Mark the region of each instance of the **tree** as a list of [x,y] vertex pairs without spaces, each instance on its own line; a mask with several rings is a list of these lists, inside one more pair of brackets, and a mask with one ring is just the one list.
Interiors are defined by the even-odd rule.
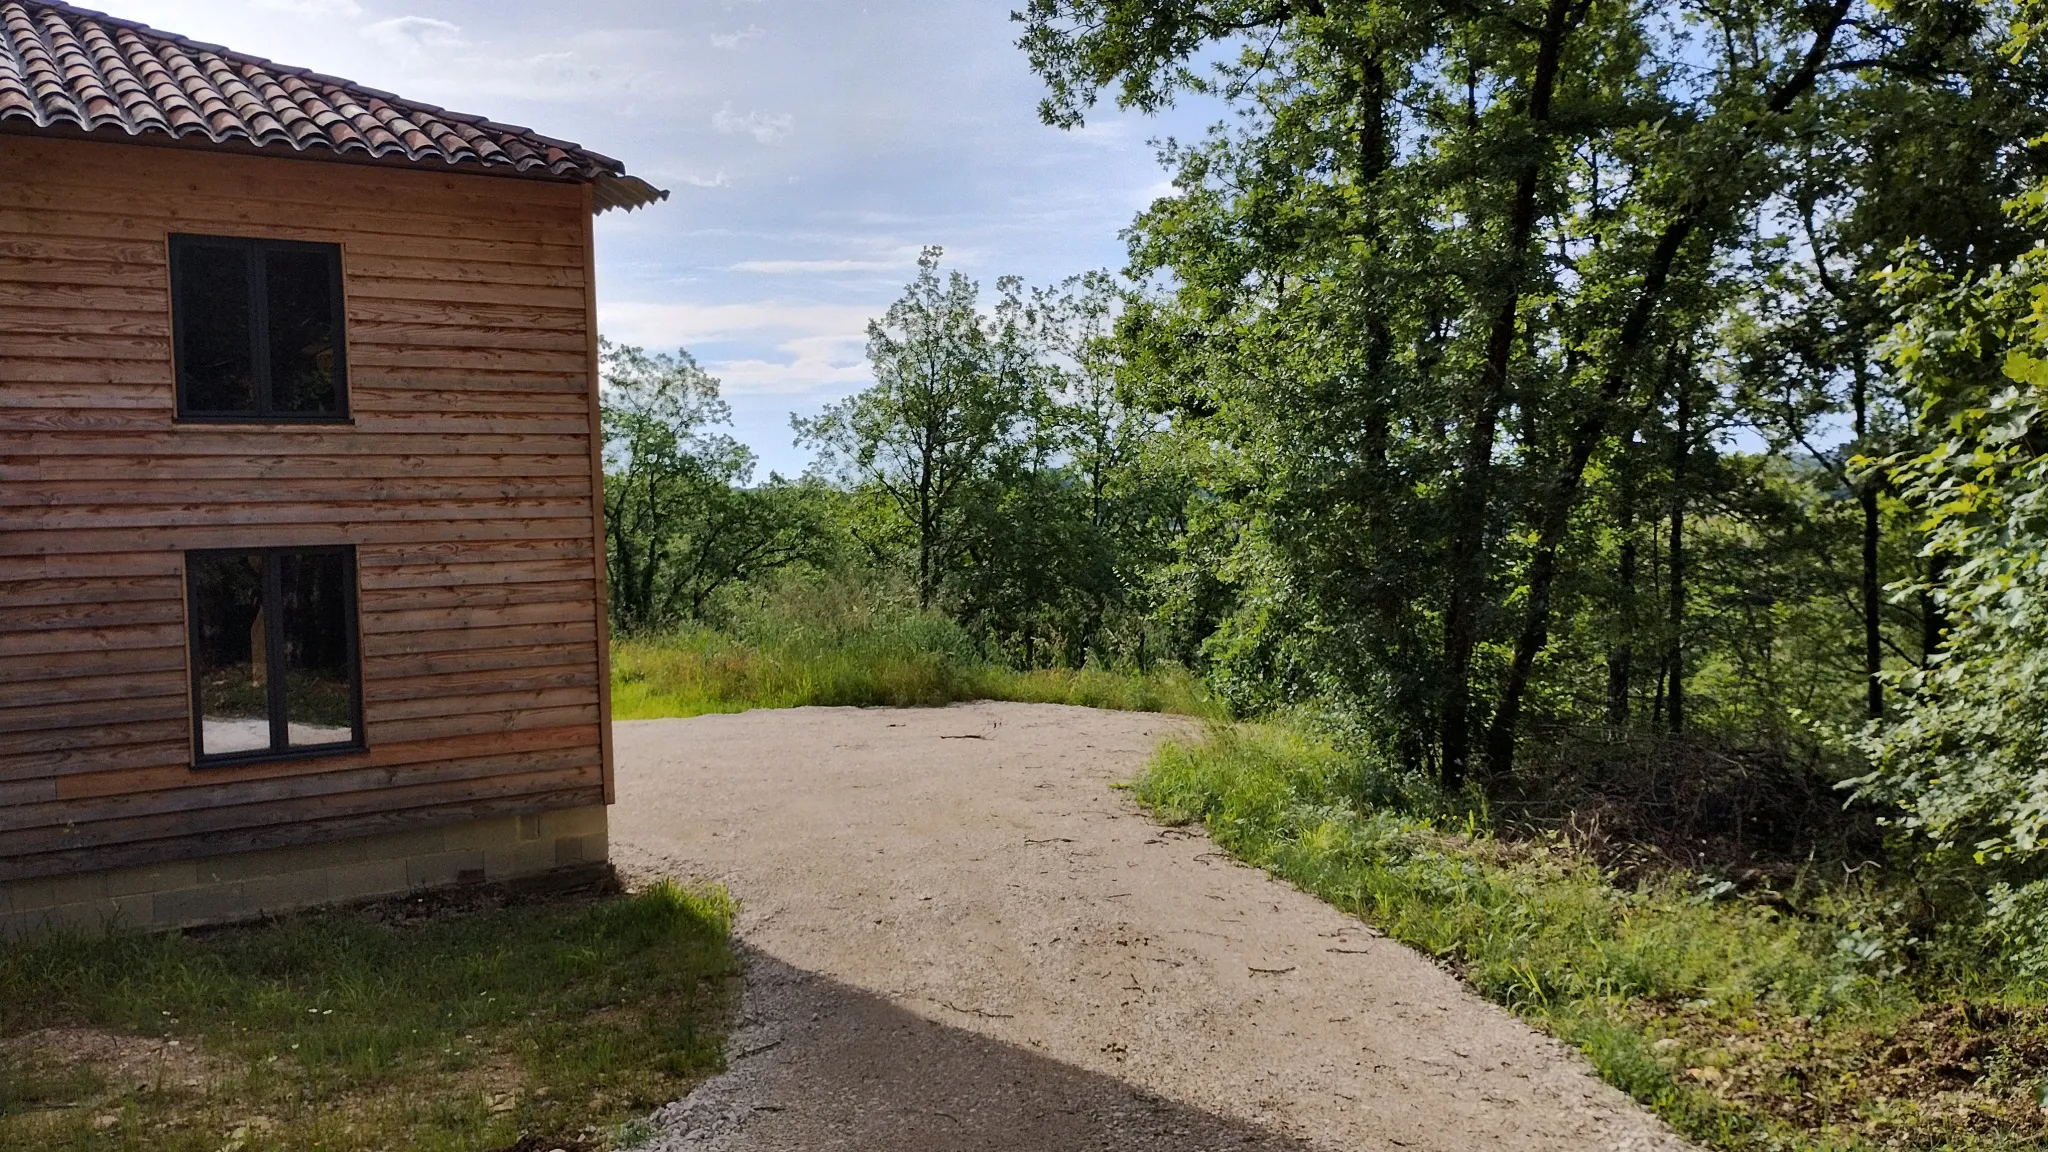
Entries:
[[[1134,386],[1114,329],[1126,295],[1106,273],[1077,275],[1055,289],[1035,293],[1032,308],[1040,357],[1047,367],[1046,439],[1059,469],[1070,526],[1062,559],[1061,629],[1067,641],[1066,662],[1071,666],[1085,665],[1091,650],[1112,659],[1124,655],[1143,665],[1148,628],[1137,616],[1149,574],[1168,559],[1174,530],[1189,494],[1182,471],[1163,438],[1163,420],[1134,403]],[[1114,654],[1108,631],[1120,622],[1135,636],[1136,649]]]
[[[1076,125],[1104,87],[1130,108],[1157,109],[1189,90],[1218,96],[1241,109],[1240,127],[1167,152],[1179,192],[1143,214],[1132,231],[1133,270],[1172,286],[1137,336],[1158,372],[1154,400],[1225,454],[1210,482],[1235,500],[1246,527],[1238,570],[1268,583],[1256,597],[1290,633],[1267,642],[1242,633],[1233,650],[1305,670],[1304,687],[1346,696],[1376,715],[1410,761],[1434,760],[1447,786],[1463,784],[1483,727],[1483,763],[1496,778],[1510,773],[1526,706],[1583,541],[1583,496],[1641,420],[1671,410],[1651,402],[1675,358],[1691,357],[1733,292],[1724,257],[1751,236],[1753,212],[1780,184],[1773,162],[1812,110],[1814,90],[1870,41],[1845,0],[1828,4],[1754,3],[1701,13],[1702,36],[1660,23],[1649,7],[1542,0],[1473,6],[1308,0],[1034,0],[1022,14],[1024,46],[1047,83],[1046,120]],[[1480,725],[1472,710],[1490,697],[1492,719]]]
[[[1950,623],[1945,648],[1925,666],[1894,673],[1903,698],[1892,722],[1872,728],[1869,743],[1876,771],[1859,781],[1863,794],[1898,805],[1905,825],[1927,835],[1934,849],[2033,875],[2048,867],[2048,575],[2048,280],[2048,248],[2034,246],[2003,267],[1978,275],[1944,273],[1924,258],[1911,258],[1886,276],[1887,289],[1912,305],[1886,347],[1909,390],[1927,447],[1889,460],[1889,476],[1915,505],[1928,510],[1928,553],[1947,559],[1901,587],[1932,599]],[[2034,228],[2048,231],[2048,186],[2031,192],[2015,207]]]
[[773,477],[767,486],[750,490],[754,455],[729,435],[709,430],[731,419],[717,382],[685,351],[650,354],[640,348],[601,341],[601,416],[605,442],[607,561],[612,625],[623,631],[643,631],[702,616],[711,597],[723,587],[816,555],[822,538],[818,494]]
[[[1888,557],[1890,535],[1911,534],[1910,523],[1887,525],[1887,505],[1896,520],[1909,519],[1878,471],[1853,464],[1907,450],[1913,433],[1906,399],[1878,351],[1891,323],[1891,303],[1880,294],[1879,274],[1903,245],[1914,244],[1932,266],[1956,272],[2003,262],[2023,248],[2023,234],[1999,206],[2025,189],[2037,162],[2010,142],[2037,137],[2048,128],[2040,98],[2044,79],[2030,53],[2008,52],[2002,43],[2017,14],[2002,4],[1929,4],[1889,23],[1853,83],[1831,85],[1818,94],[1823,107],[1787,150],[1778,243],[1753,249],[1760,274],[1737,343],[1746,362],[1739,390],[1749,418],[1781,454],[1804,454],[1831,479],[1831,502],[1854,503],[1855,599],[1865,712],[1872,720],[1884,715],[1883,674],[1888,661],[1926,659],[1926,613],[1883,602],[1882,588],[1910,559]],[[1828,431],[1846,421],[1846,438]]]
[[792,418],[799,441],[817,450],[820,468],[874,498],[877,515],[865,541],[879,556],[901,551],[909,554],[920,608],[933,608],[964,546],[969,511],[1000,464],[1032,393],[1019,283],[1006,279],[999,284],[1000,301],[993,319],[979,313],[979,286],[957,272],[940,279],[941,249],[928,246],[920,256],[918,275],[882,318],[868,324],[868,353],[877,383],[812,419]]

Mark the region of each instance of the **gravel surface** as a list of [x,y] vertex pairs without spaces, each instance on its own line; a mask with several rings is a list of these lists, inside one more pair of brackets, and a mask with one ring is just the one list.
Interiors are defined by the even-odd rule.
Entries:
[[1039,705],[977,704],[925,710],[797,709],[616,725],[619,802],[612,812],[613,856],[628,874],[720,879],[737,894],[748,976],[727,1072],[659,1113],[649,1149],[796,1150],[1340,1149],[1681,1151],[1690,1147],[1590,1072],[1580,1057],[1479,999],[1429,961],[1310,896],[1223,856],[1197,831],[1160,828],[1111,785],[1135,776],[1160,738],[1192,729],[1174,718]]

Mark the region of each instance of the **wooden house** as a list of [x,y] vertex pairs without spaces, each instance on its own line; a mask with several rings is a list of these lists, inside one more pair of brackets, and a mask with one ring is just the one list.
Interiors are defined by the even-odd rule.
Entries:
[[41,925],[162,927],[604,863],[611,778],[592,216],[667,196],[582,147],[60,4],[0,0],[0,936]]

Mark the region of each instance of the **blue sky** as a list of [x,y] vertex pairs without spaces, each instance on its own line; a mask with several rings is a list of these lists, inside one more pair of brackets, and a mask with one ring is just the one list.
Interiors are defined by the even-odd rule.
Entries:
[[864,324],[900,292],[922,244],[944,245],[948,263],[987,283],[1008,272],[1042,285],[1090,268],[1122,266],[1119,230],[1166,185],[1150,142],[1161,135],[1196,136],[1204,122],[1188,112],[1160,121],[1106,113],[1075,133],[1043,127],[1035,115],[1041,88],[1017,48],[1007,0],[895,0],[867,4],[826,0],[557,0],[545,3],[403,0],[105,0],[113,14],[456,109],[528,126],[614,156],[673,196],[654,208],[598,218],[600,322],[611,337],[658,348],[687,347],[724,381],[739,436],[759,452],[764,468],[799,473],[808,456],[790,443],[789,413],[808,413],[865,385]]

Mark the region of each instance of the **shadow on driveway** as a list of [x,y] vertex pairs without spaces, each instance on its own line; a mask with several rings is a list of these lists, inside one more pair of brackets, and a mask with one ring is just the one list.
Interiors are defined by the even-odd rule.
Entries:
[[[1306,1152],[1314,1146],[1277,1131],[1143,1091],[1117,1079],[1056,1061],[1025,1047],[913,1014],[885,998],[747,948],[742,950],[748,969],[743,1015],[729,1047],[729,1071],[655,1117],[659,1133],[647,1149],[772,1150],[856,1149],[897,1152],[971,1149],[984,1152],[1066,1152],[1083,1149],[1189,1150],[1244,1149],[1262,1152]],[[935,1013],[975,1010],[964,1006],[934,1006]]]

